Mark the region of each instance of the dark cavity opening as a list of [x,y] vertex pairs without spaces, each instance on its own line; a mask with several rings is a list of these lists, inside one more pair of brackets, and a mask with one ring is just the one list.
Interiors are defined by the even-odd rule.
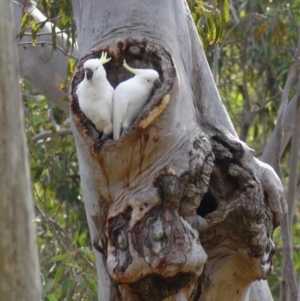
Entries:
[[[148,39],[138,39],[128,38],[123,40],[119,40],[115,45],[96,47],[88,53],[78,62],[74,76],[71,83],[71,108],[73,115],[78,116],[80,120],[75,123],[81,123],[88,131],[88,135],[92,137],[94,141],[99,142],[99,134],[90,120],[88,120],[79,107],[76,91],[78,84],[84,79],[84,72],[83,65],[88,59],[101,57],[102,52],[106,52],[108,57],[112,59],[103,66],[106,70],[108,80],[114,88],[121,82],[126,80],[134,75],[124,68],[123,64],[124,58],[130,67],[135,68],[154,69],[159,73],[162,86],[158,89],[156,93],[149,98],[150,104],[148,103],[136,119],[132,125],[143,117],[143,113],[159,104],[164,95],[165,95],[171,90],[176,74],[176,70],[170,53],[163,47]],[[97,146],[101,147],[101,142]]]
[[216,198],[209,192],[207,192],[204,196],[202,200],[200,205],[197,210],[197,215],[204,217],[208,214],[216,210],[217,210],[218,204],[218,202]]

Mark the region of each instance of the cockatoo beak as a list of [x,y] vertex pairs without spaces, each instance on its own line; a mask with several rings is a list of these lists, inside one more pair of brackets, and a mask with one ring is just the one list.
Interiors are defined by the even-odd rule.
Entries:
[[162,83],[161,82],[159,78],[154,81],[154,85],[156,89],[160,88]]
[[126,60],[124,60],[123,65],[127,70],[136,75],[140,73],[139,72],[137,69],[134,69],[129,66],[128,65],[126,62]]
[[85,70],[86,72],[86,76],[89,81],[93,76],[93,71],[91,69],[87,69]]

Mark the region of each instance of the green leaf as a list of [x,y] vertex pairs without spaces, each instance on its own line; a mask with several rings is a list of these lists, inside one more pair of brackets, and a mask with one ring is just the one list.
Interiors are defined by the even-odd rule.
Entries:
[[262,35],[268,26],[268,24],[269,23],[265,22],[261,24],[256,31],[256,39],[260,41],[262,36]]
[[214,43],[216,35],[216,30],[214,21],[213,17],[210,13],[208,14],[207,15],[207,29],[208,27],[207,34],[207,38],[209,45],[212,45]]
[[79,252],[82,252],[89,260],[94,261],[95,257],[94,259],[94,253],[90,248],[86,247],[81,247],[83,248],[80,248]]
[[48,20],[44,20],[46,21],[40,22],[41,23],[37,24],[37,28],[36,29],[38,33],[45,25],[47,21],[48,23]]
[[69,262],[67,263],[66,264],[67,267],[71,267],[77,269],[81,268],[78,266],[79,265],[74,262]]
[[32,37],[32,46],[34,47],[36,46],[37,30],[37,25],[34,19],[33,18],[30,22]]
[[68,259],[69,255],[69,253],[63,253],[65,254],[61,254],[56,256],[49,261],[52,262],[56,262],[63,261],[67,259]]
[[54,281],[50,280],[52,281],[47,282],[43,287],[43,289],[45,292],[45,293],[49,292],[52,288],[54,284]]
[[224,18],[225,22],[229,22],[230,20],[230,9],[229,0],[225,0],[223,4],[223,8]]
[[22,37],[28,25],[29,17],[29,13],[27,12],[26,11],[22,18],[21,23],[21,30],[20,37]]
[[87,278],[86,281],[88,283],[89,287],[93,292],[95,294],[97,294],[97,283],[95,282],[96,281],[90,278]]
[[67,279],[67,280],[63,282],[62,287],[62,292],[63,294],[74,288],[74,287],[76,284],[76,282],[72,279]]
[[54,282],[57,283],[58,283],[60,279],[63,274],[65,269],[63,267],[59,267],[56,272],[54,278]]
[[76,64],[76,60],[72,59],[74,58],[69,58],[67,68],[67,81],[68,81],[72,78],[73,74],[75,71]]
[[33,176],[33,180],[35,181],[39,179],[42,174],[44,170],[44,168],[40,167],[39,167],[34,171]]
[[58,301],[58,299],[53,295],[47,295],[45,298],[46,301]]

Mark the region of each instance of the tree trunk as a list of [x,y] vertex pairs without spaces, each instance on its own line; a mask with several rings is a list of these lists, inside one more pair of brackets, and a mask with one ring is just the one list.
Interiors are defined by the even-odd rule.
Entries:
[[[70,98],[73,118],[73,127],[78,155],[83,192],[91,235],[96,250],[99,279],[99,300],[243,300],[252,281],[266,278],[270,271],[274,246],[272,239],[273,228],[278,225],[280,212],[279,197],[282,192],[281,183],[272,169],[254,158],[253,152],[244,144],[239,141],[220,99],[209,69],[188,9],[184,1],[144,1],[130,0],[125,2],[113,1],[91,1],[88,6],[81,0],[74,0],[73,4],[76,15],[80,54],[83,56],[73,79]],[[83,63],[87,58],[98,57],[104,49],[112,59],[106,66],[109,81],[114,87],[129,76],[122,66],[123,58],[133,67],[154,68],[159,72],[164,84],[155,94],[129,130],[129,135],[123,134],[118,141],[107,140],[99,145],[99,135],[80,110],[75,92],[76,87],[83,77]]]
[[[254,158],[253,151],[237,138],[236,133],[220,99],[186,3],[182,0],[150,1],[126,0],[95,1],[72,0],[77,22],[79,49],[82,56],[72,82],[70,96],[73,127],[78,156],[83,193],[92,240],[95,248],[99,281],[99,300],[244,300],[251,282],[257,279],[265,279],[271,271],[274,248],[272,237],[274,227],[278,225],[280,216],[279,198],[282,191],[282,185],[272,168]],[[103,50],[113,59],[105,65],[108,78],[114,88],[129,76],[122,64],[124,59],[134,68],[152,68],[158,71],[163,84],[130,128],[128,134],[122,134],[118,141],[107,140],[99,144],[99,133],[80,110],[75,92],[77,86],[83,77],[83,62],[89,58],[100,57]]]
[[1,235],[0,244],[0,292],[1,300],[23,301],[41,300],[41,292],[39,271],[35,232],[33,221],[33,206],[31,192],[31,188],[28,165],[28,157],[25,150],[24,123],[19,86],[19,76],[17,68],[17,59],[16,50],[14,44],[14,26],[12,14],[12,7],[11,1],[2,1],[0,5],[0,74],[1,78],[0,89],[0,172],[1,176],[0,187],[1,200],[0,204],[1,208],[0,213],[0,231]]

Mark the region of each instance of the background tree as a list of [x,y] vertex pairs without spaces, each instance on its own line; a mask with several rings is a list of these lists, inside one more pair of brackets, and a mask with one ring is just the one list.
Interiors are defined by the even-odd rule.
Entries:
[[[272,36],[273,38],[272,31],[273,27],[270,26],[277,23],[273,23],[274,19],[274,16],[279,18],[279,20],[282,16],[283,21],[283,25],[289,30],[286,32],[291,34],[291,38],[285,40],[291,42],[291,44],[288,44],[286,49],[289,49],[289,51],[284,52],[293,54],[295,49],[296,34],[295,36],[296,29],[297,28],[293,27],[293,23],[289,21],[294,20],[291,18],[286,18],[286,17],[288,14],[289,13],[296,18],[297,18],[297,15],[295,13],[295,9],[293,6],[289,6],[288,9],[280,7],[281,3],[274,2],[271,4],[268,2],[258,1],[260,2],[254,2],[258,5],[252,5],[250,2],[249,6],[246,1],[242,2],[235,2],[233,6],[230,2],[230,20],[234,20],[225,24],[225,29],[226,27],[225,34],[223,34],[223,39],[225,36],[225,39],[221,46],[226,46],[226,40],[227,42],[229,38],[232,38],[232,43],[229,45],[232,45],[233,47],[226,52],[227,53],[227,57],[221,56],[219,60],[219,64],[217,64],[213,63],[217,60],[214,59],[212,59],[217,57],[212,54],[215,53],[215,46],[208,46],[204,39],[204,44],[207,50],[209,60],[211,58],[212,65],[214,66],[218,66],[217,70],[219,70],[223,77],[224,76],[227,74],[232,74],[232,78],[228,83],[228,79],[226,82],[223,82],[227,84],[225,85],[224,86],[224,90],[226,87],[226,91],[233,91],[230,93],[226,92],[228,98],[228,95],[232,95],[232,99],[228,105],[233,106],[234,106],[235,110],[235,114],[233,115],[236,127],[239,131],[239,124],[242,122],[237,122],[240,120],[236,118],[238,115],[237,113],[239,109],[243,107],[243,98],[241,98],[242,96],[239,91],[240,91],[237,86],[238,86],[239,82],[241,82],[240,78],[243,73],[238,71],[239,69],[240,71],[239,66],[242,65],[238,62],[240,62],[241,55],[239,54],[242,52],[234,52],[234,46],[238,44],[236,41],[240,41],[239,40],[239,35],[242,36],[244,37],[244,28],[246,28],[246,26],[246,25],[250,26],[250,24],[253,28],[253,21],[251,24],[251,19],[252,21],[254,17],[262,17],[267,16],[267,17],[271,15],[271,17],[267,18],[265,18],[266,21],[270,21],[269,22],[262,33],[265,34],[269,31],[266,30],[269,29],[270,35],[268,36],[261,35],[265,38],[260,41],[260,44],[258,40],[256,44],[254,43],[256,46],[257,47],[245,47],[246,50],[253,54],[253,59],[256,59],[260,57],[261,56],[257,55],[257,52],[255,51],[263,49],[267,49],[268,45],[272,45],[268,47],[270,48],[268,49],[272,49],[272,52],[268,52],[271,53],[275,53],[273,52],[274,48],[274,44],[269,44],[267,43],[272,42]],[[36,54],[39,48],[39,47],[43,50],[39,53],[46,53],[46,57],[42,58],[42,62],[44,63],[47,59],[51,58],[51,60],[54,56],[51,57],[51,53],[52,49],[51,47],[46,47],[48,46],[46,45],[51,46],[46,43],[44,43],[43,47],[42,44],[37,44],[35,48],[30,47],[29,48],[30,44],[26,44],[20,45],[19,50],[24,53],[25,53],[25,58],[27,58],[27,59],[23,59],[23,74],[25,78],[27,78],[26,77],[30,79],[28,73],[33,68],[25,68],[24,64],[28,63],[29,65],[30,61],[28,58],[32,57],[27,53],[31,53],[29,52],[32,51]],[[37,130],[40,131],[51,129],[55,132],[56,130],[59,135],[61,129],[58,125],[62,124],[60,123],[62,122],[58,122],[57,115],[58,110],[56,109],[54,109],[56,121],[55,125],[53,127],[53,118],[51,118],[52,114],[51,114],[49,118],[47,118],[47,114],[41,115],[45,117],[46,118],[40,118],[39,120],[39,117],[37,113],[37,111],[33,114],[37,117],[35,119],[37,123],[36,124],[38,125]],[[267,103],[274,105],[274,111],[266,111],[269,112],[269,114],[264,115],[260,116],[262,123],[258,122],[257,123],[257,118],[252,120],[251,122],[252,126],[250,126],[250,133],[252,133],[252,128],[254,129],[256,124],[261,133],[266,133],[266,130],[261,130],[263,125],[263,124],[267,124],[266,121],[267,120],[266,117],[268,117],[273,122],[275,116],[276,108],[276,102],[271,100]],[[35,161],[38,162],[37,166],[40,166],[43,174],[46,176],[44,177],[39,177],[38,173],[36,174],[38,178],[42,180],[47,178],[48,180],[52,179],[52,183],[56,181],[53,180],[55,178],[53,177],[49,177],[49,173],[47,176],[47,171],[52,170],[50,169],[49,170],[49,165],[42,164],[46,162],[40,161]],[[53,151],[56,153],[57,151],[59,154],[59,148],[57,144],[57,141],[59,140],[55,140],[55,139],[51,141],[50,140],[52,136],[53,138],[53,134],[49,134],[49,132],[48,133],[48,137],[47,135],[43,137],[46,137],[48,142],[47,143],[48,146],[47,147],[43,146],[44,150],[45,158],[47,157],[47,153],[46,150],[48,150],[51,143],[54,143],[55,147]],[[51,4],[51,5],[53,9],[53,15],[50,15],[50,8],[45,9],[45,7],[41,7],[41,9],[44,9],[45,14],[48,15],[51,20],[57,24],[57,20],[52,16],[58,17],[57,12],[61,12],[63,11],[59,11],[58,7],[55,7],[55,4]],[[65,63],[65,65],[67,65],[69,61],[67,57],[64,57],[64,55],[60,56],[60,54],[62,54],[61,50],[57,49],[57,51],[54,51],[54,55],[56,56],[56,60],[58,61],[57,57],[59,57],[60,58],[59,63],[60,66],[63,66],[62,62],[64,61]],[[262,137],[264,135],[257,135],[255,139],[251,138],[255,136],[251,135],[252,134],[248,135],[249,138],[247,142],[250,143],[252,147],[254,147],[260,151],[261,144],[258,146],[254,144],[258,141],[258,137]],[[52,40],[51,36],[43,34],[39,37],[38,35],[37,37],[37,41],[39,41],[39,39],[43,41],[47,41],[46,37],[50,37],[50,42],[52,42]],[[51,69],[49,69],[49,73],[47,74],[48,70],[45,68],[36,68],[44,71],[46,70],[47,72],[45,72],[46,76],[50,76],[50,78],[57,78],[57,76],[55,76],[51,73]],[[268,60],[266,60],[272,57],[270,55],[266,55],[265,60],[262,60],[260,63],[262,67],[261,71],[262,70],[264,70],[264,66]],[[262,88],[258,91],[266,91],[266,93],[269,93],[268,86],[264,83],[266,82],[262,81]],[[212,13],[218,10],[212,6],[205,6],[205,11],[211,10],[209,11],[212,12]],[[41,122],[44,122],[45,119],[48,119],[52,121],[52,124],[48,123],[49,128],[45,127],[44,123],[41,127]],[[282,87],[285,81],[285,77],[283,76],[281,76],[278,81]],[[288,59],[286,61],[282,60],[280,61],[283,63],[285,62],[286,65],[285,66],[286,70],[288,68],[290,63],[290,59]],[[64,76],[65,75],[61,75],[61,82],[58,81],[55,86],[55,84],[54,83],[53,87],[56,87],[61,83],[63,82]],[[250,85],[247,85],[248,87],[256,84],[258,82],[254,83],[250,81],[253,81],[254,80],[254,76],[251,77],[247,80],[253,84]],[[35,109],[36,111],[37,107],[36,103],[39,103],[39,101],[36,101],[36,97],[34,97],[33,101],[30,103],[34,104],[35,102]],[[253,36],[249,35],[249,39],[252,38],[250,42],[254,41],[255,43],[256,39],[255,41],[256,36],[254,34],[252,35]],[[34,59],[35,64],[33,65],[38,66],[40,66],[36,63],[40,60],[38,60],[38,56],[35,55]],[[61,161],[59,161],[61,157],[60,158],[59,155],[57,160],[53,166],[59,165]],[[259,75],[261,75],[263,78],[264,76],[264,75],[258,71],[255,71],[256,69],[252,68],[256,73],[254,74]],[[236,17],[238,17],[243,22],[238,22],[236,23],[237,25],[232,21],[237,20]],[[252,72],[252,69],[250,68],[245,68],[246,75],[247,73],[248,72]],[[25,34],[21,42],[22,43],[24,43],[24,39],[28,38]],[[48,194],[46,197],[50,199],[54,198],[53,197],[53,196],[50,197],[51,194]],[[42,103],[44,107],[46,106],[46,102],[45,101],[41,102],[40,100],[41,105]],[[59,265],[57,264],[56,266],[52,265],[50,266],[54,267],[54,271]],[[244,45],[244,44],[241,44],[239,49],[242,50]],[[222,87],[220,87],[220,92],[222,96],[223,91]],[[273,68],[278,66],[278,63],[274,63]],[[38,189],[41,192],[45,186],[40,186],[43,187]],[[226,66],[225,62],[228,62],[228,68],[225,68]],[[270,113],[273,112],[274,112],[273,119],[272,117],[270,114]],[[257,66],[253,64],[252,63],[252,62],[248,65],[253,66]],[[53,85],[53,81],[50,81],[49,83],[49,87],[52,83]],[[68,192],[67,188],[65,189],[66,195],[68,195],[67,190]],[[214,32],[213,30],[214,26],[211,26],[212,30],[212,34]],[[21,63],[22,61],[22,57],[24,58],[24,55],[20,55],[21,57]],[[227,105],[227,98],[224,98],[225,102]],[[56,89],[56,90],[53,88],[52,91],[59,91],[58,92],[60,91]],[[41,144],[42,140],[37,140],[40,142],[37,144]],[[267,13],[270,12],[274,14],[272,15],[273,14],[268,15]],[[287,118],[288,121],[292,120],[292,118]],[[270,126],[268,127],[265,126],[265,129],[271,128]],[[44,169],[43,166],[48,166],[47,168],[47,169]],[[278,256],[277,254],[279,260],[281,257],[279,253]],[[256,21],[254,28],[258,24]],[[29,40],[31,44],[31,37],[29,37]],[[270,37],[270,40],[266,39],[266,37]],[[243,114],[240,114],[241,118],[243,118]],[[194,15],[196,22],[197,22],[196,16]],[[204,25],[202,24],[204,27],[201,27],[205,29],[205,23]],[[219,77],[220,81],[222,77],[220,75]],[[267,138],[264,140],[264,144],[267,140]],[[65,209],[63,203],[62,209]],[[48,56],[46,50],[49,49],[47,50],[51,52],[48,52]],[[57,65],[57,69],[55,70],[60,70]],[[69,179],[69,177],[65,177],[65,179]],[[282,35],[283,39],[286,36]],[[251,96],[250,100],[254,99],[252,97]],[[285,175],[289,174],[286,171]],[[25,49],[24,50],[24,45],[27,48]],[[289,110],[292,112],[294,112],[294,110]],[[60,170],[61,173],[61,171],[60,169],[56,169],[57,171]],[[51,279],[51,274],[49,274],[50,276],[50,281]],[[29,103],[28,98],[26,101]],[[63,183],[62,180],[59,184]],[[215,22],[211,24],[215,24],[217,22]],[[295,224],[297,230],[297,224]],[[265,25],[261,28],[262,29],[263,29]],[[255,33],[254,29],[252,32]],[[50,206],[49,203],[48,201],[48,206]],[[62,281],[61,281],[60,284],[64,282]],[[290,57],[291,59],[292,55],[290,55]],[[232,61],[232,62],[230,65],[229,63]],[[58,190],[53,190],[56,192]],[[294,40],[294,46],[293,43],[292,43]],[[213,52],[210,50],[213,49]],[[65,72],[65,69],[62,70]],[[288,155],[288,152],[285,154]],[[63,221],[64,224],[64,219],[62,219]],[[238,34],[240,35],[236,34],[236,33],[240,33]],[[205,37],[205,35],[202,36],[203,37]],[[52,65],[53,66],[54,66],[53,62]],[[41,75],[39,75],[40,77],[41,79]],[[63,92],[63,90],[59,90],[61,91]],[[50,164],[50,168],[52,166]],[[48,190],[49,192],[52,190]],[[56,193],[52,194],[52,195],[56,195],[54,194]],[[45,30],[47,29],[42,28]],[[281,70],[284,70],[284,66],[283,69]],[[60,185],[56,186],[59,187]],[[57,203],[61,204],[60,202]],[[44,3],[43,3],[44,5],[46,4]],[[31,23],[34,24],[34,22]],[[243,27],[241,26],[245,26],[245,27]],[[42,34],[41,31],[40,34]],[[209,36],[210,35],[206,35],[207,36]],[[280,43],[279,47],[281,45]],[[54,61],[55,60],[51,61],[54,62]],[[244,65],[247,66],[247,65],[248,64]],[[54,68],[53,68],[54,70],[56,69]],[[41,98],[39,97],[38,97],[39,99]],[[30,128],[33,129],[33,127]],[[35,137],[38,138],[38,137],[39,136]],[[74,168],[76,168],[75,165]],[[70,215],[71,214],[67,215],[70,216]],[[273,282],[276,283],[276,281]],[[50,33],[52,32],[51,30]],[[257,98],[260,99],[262,98]],[[47,133],[42,133],[45,134]],[[62,138],[65,139],[67,138]],[[56,143],[54,142],[55,141],[56,141]],[[50,159],[49,162],[51,161]],[[278,275],[280,274],[279,272]],[[20,42],[18,43],[20,44]],[[213,70],[215,70],[214,68]],[[237,71],[235,71],[236,69]],[[26,73],[27,71],[27,75]],[[279,74],[278,72],[277,74]],[[40,82],[42,82],[41,80]],[[252,94],[250,95],[252,96]],[[276,99],[275,97],[274,99]],[[60,102],[59,104],[61,104]],[[39,121],[39,125],[38,123]],[[265,136],[267,137],[267,135]],[[270,145],[272,145],[271,143]],[[68,187],[67,185],[66,187]],[[43,233],[45,233],[44,231]],[[36,10],[35,11],[36,13]],[[258,13],[260,14],[257,14]],[[202,19],[203,21],[203,18]],[[247,23],[248,22],[250,23]],[[31,29],[32,31],[32,28]],[[245,45],[246,46],[246,43]],[[235,62],[237,63],[234,63]],[[69,65],[70,67],[70,64]],[[258,69],[259,71],[259,68]],[[277,103],[278,105],[278,102]],[[45,113],[45,110],[44,111]],[[229,111],[230,113],[230,110]],[[54,128],[56,129],[53,129]],[[287,136],[288,138],[288,135]],[[287,140],[288,142],[288,139]],[[271,148],[272,150],[272,147]],[[285,168],[285,165],[284,166]],[[76,197],[77,199],[77,196]],[[47,277],[46,278],[47,280]],[[53,288],[52,289],[53,291]]]
[[0,73],[2,78],[0,86],[0,123],[1,127],[0,138],[0,172],[1,176],[0,187],[1,200],[0,219],[1,238],[0,245],[0,294],[2,299],[9,300],[41,300],[41,290],[36,241],[33,219],[33,207],[30,180],[24,134],[23,115],[21,104],[21,100],[18,83],[18,72],[16,48],[14,44],[13,31],[12,4],[8,1],[0,3]]

